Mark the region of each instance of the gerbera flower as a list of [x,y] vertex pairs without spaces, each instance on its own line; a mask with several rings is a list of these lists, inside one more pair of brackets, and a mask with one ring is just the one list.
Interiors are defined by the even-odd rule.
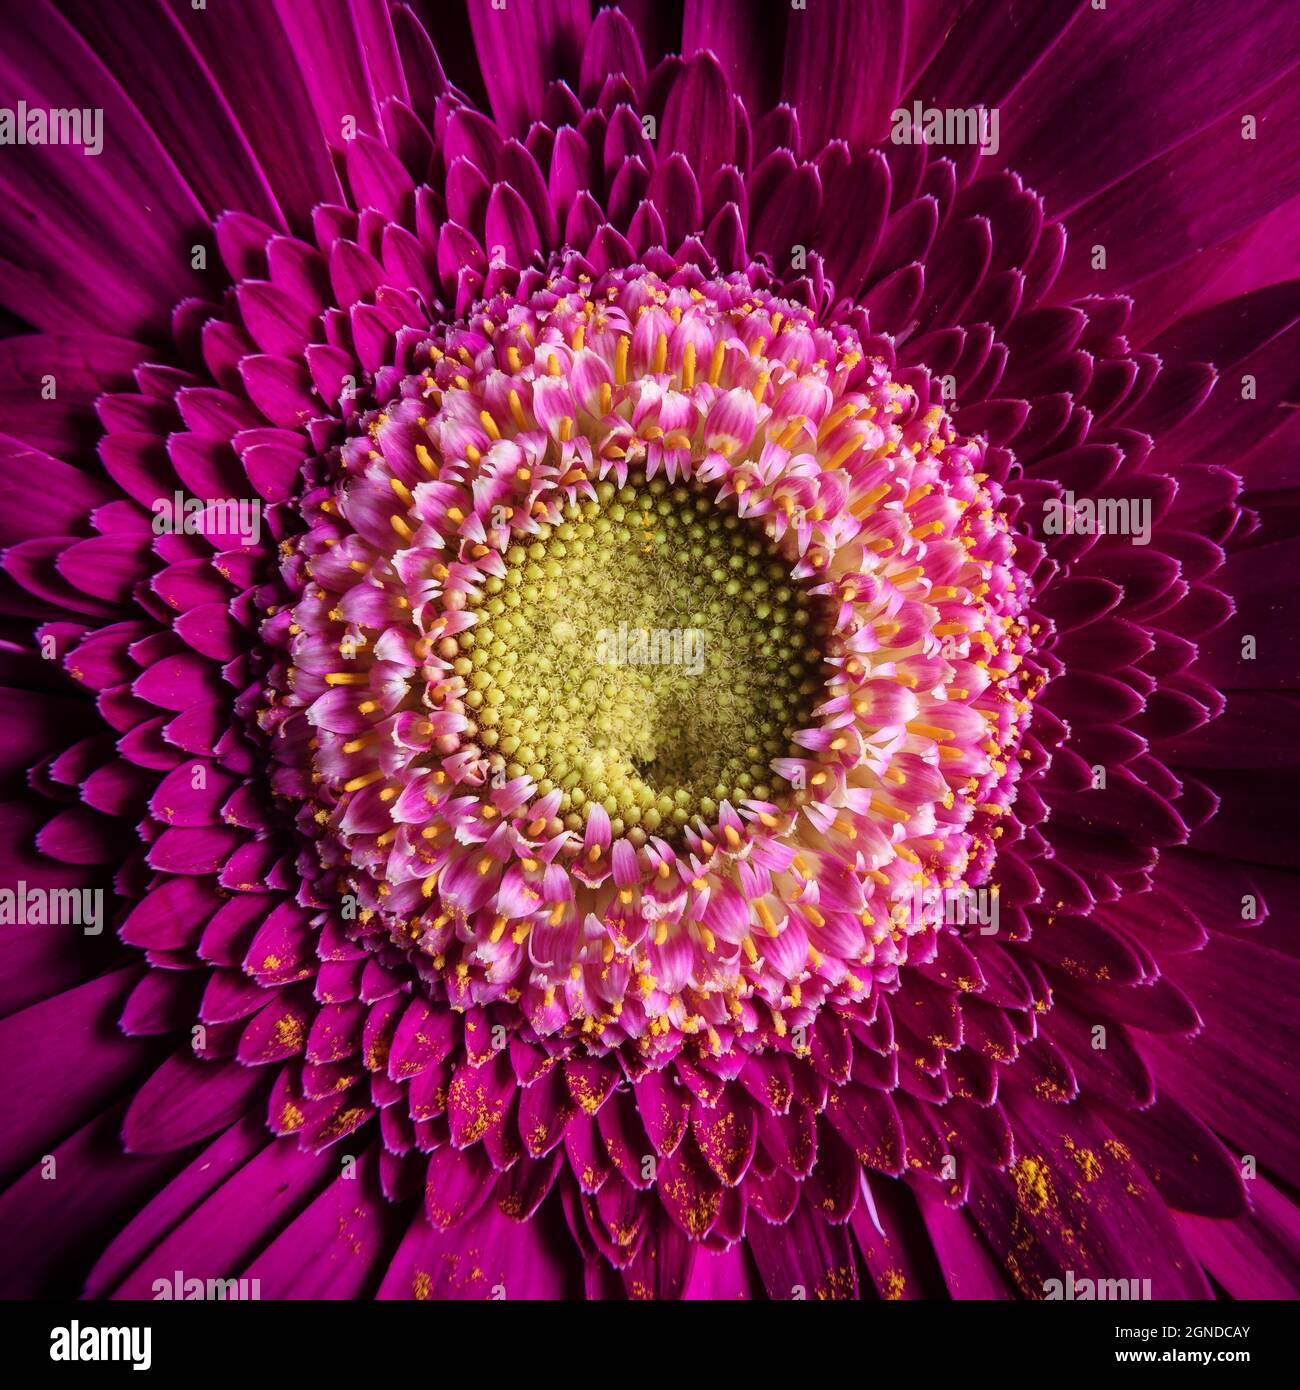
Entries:
[[[1,157],[3,354],[8,956],[2,1004],[8,1289],[147,1297],[158,1279],[257,1277],[264,1297],[1042,1297],[1067,1278],[1148,1279],[1155,1297],[1272,1296],[1300,1288],[1290,1002],[1297,991],[1287,781],[1297,757],[1287,582],[1294,577],[1294,221],[1295,37],[1279,7],[1126,7],[809,2],[755,17],[724,1],[590,10],[584,0],[441,6],[295,3],[149,11],[128,29],[91,6],[41,4],[8,24],[4,71],[29,108],[102,112],[102,152],[32,142]],[[82,889],[108,893],[112,931],[44,924]]]

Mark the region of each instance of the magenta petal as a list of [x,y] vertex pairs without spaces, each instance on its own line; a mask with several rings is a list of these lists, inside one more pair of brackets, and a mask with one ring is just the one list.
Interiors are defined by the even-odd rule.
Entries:
[[204,1063],[183,1052],[168,1059],[141,1088],[133,1101],[124,1122],[123,1139],[128,1151],[146,1153],[180,1148],[219,1130],[243,1113],[261,1079],[258,1073],[231,1062]]

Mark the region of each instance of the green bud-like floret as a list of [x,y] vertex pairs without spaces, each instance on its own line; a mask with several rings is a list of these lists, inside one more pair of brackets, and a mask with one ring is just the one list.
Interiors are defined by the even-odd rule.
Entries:
[[710,823],[722,801],[782,799],[791,787],[771,769],[773,757],[792,752],[791,735],[810,724],[822,673],[815,599],[796,583],[763,530],[714,502],[698,487],[634,478],[621,488],[608,480],[597,483],[595,499],[570,505],[562,523],[506,550],[504,579],[489,579],[470,603],[480,622],[460,638],[460,657],[468,663],[467,704],[489,759],[512,777],[528,772],[542,791],[562,790],[561,812],[569,829],[581,829],[592,804],[603,805],[618,836],[668,835],[699,818]]

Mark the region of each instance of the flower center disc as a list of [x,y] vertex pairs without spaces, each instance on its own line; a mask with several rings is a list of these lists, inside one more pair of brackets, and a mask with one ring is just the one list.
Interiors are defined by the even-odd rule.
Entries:
[[560,813],[568,830],[581,831],[590,802],[600,802],[610,817],[612,834],[643,844],[647,834],[670,835],[698,818],[713,819],[722,801],[782,799],[791,786],[771,770],[772,759],[790,753],[792,734],[810,723],[816,694],[824,683],[815,604],[761,528],[724,509],[704,488],[633,476],[622,488],[602,481],[595,499],[569,505],[560,524],[542,526],[528,544],[509,547],[504,577],[491,576],[468,605],[480,621],[461,635],[457,669],[468,685],[466,701],[492,768],[509,778],[530,775],[541,795],[561,791]]
[[409,955],[419,978],[456,1008],[510,1006],[539,1039],[572,1032],[598,1052],[632,1041],[642,1052],[807,1046],[805,1030],[825,1005],[852,1011],[944,931],[923,896],[984,886],[1019,771],[1019,739],[1043,675],[1028,658],[1025,594],[1001,483],[985,469],[984,443],[960,435],[927,386],[895,379],[846,326],[819,327],[811,310],[744,277],[610,272],[598,278],[555,264],[408,350],[387,399],[324,461],[309,529],[285,563],[308,580],[294,612],[269,617],[288,643],[286,712],[306,707],[283,751],[308,759],[310,784],[292,764],[283,785],[306,792],[304,811],[326,864],[359,905],[357,936]]

